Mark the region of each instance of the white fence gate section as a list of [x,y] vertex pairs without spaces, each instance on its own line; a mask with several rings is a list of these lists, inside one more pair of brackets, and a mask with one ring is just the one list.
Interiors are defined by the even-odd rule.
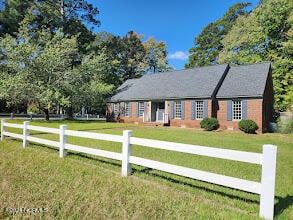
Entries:
[[[271,145],[263,145],[263,153],[257,153],[240,151],[200,146],[178,143],[148,139],[132,137],[132,131],[126,130],[123,131],[123,136],[117,135],[103,134],[80,131],[68,130],[66,125],[61,125],[59,129],[42,127],[38,126],[33,126],[26,122],[22,124],[16,124],[8,123],[3,119],[1,125],[1,141],[6,136],[22,139],[24,148],[28,146],[29,141],[59,148],[59,156],[64,158],[67,150],[75,151],[103,157],[122,161],[122,176],[127,176],[131,171],[131,164],[134,164],[170,173],[195,179],[220,185],[260,195],[260,205],[259,216],[268,219],[273,219],[274,209],[274,196],[275,186],[276,164],[277,146]],[[262,169],[261,182],[257,182],[203,171],[151,160],[138,157],[132,156],[132,145],[139,145],[154,148],[199,155],[244,162],[262,165]],[[67,143],[67,136],[71,136],[109,141],[122,143],[122,153],[119,153],[96,149],[70,144]],[[28,134],[30,130],[40,131],[55,134],[59,134],[59,142],[33,137]],[[23,134],[17,134],[6,131],[6,127],[10,127],[23,129]]]

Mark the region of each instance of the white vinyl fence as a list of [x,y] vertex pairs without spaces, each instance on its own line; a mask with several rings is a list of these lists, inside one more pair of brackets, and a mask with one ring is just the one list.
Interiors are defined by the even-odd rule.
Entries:
[[[17,124],[7,123],[3,118],[1,126],[1,141],[6,136],[22,139],[24,148],[28,146],[29,141],[59,148],[59,156],[64,158],[67,150],[75,151],[103,157],[122,161],[122,176],[127,176],[131,171],[131,164],[134,164],[170,173],[195,179],[220,185],[260,195],[260,207],[259,216],[268,219],[273,219],[274,209],[274,197],[275,183],[277,146],[271,145],[263,145],[263,153],[257,153],[240,151],[200,146],[178,143],[155,140],[132,137],[132,131],[126,130],[123,131],[123,136],[118,135],[102,134],[89,132],[68,130],[66,125],[61,125],[59,129],[49,128],[37,126],[33,126],[26,122],[22,124]],[[138,157],[132,156],[132,145],[139,145],[154,148],[199,155],[244,162],[262,165],[262,169],[261,182],[257,182],[203,171],[151,160]],[[122,153],[118,153],[75,145],[67,143],[67,136],[71,136],[109,141],[122,143]],[[59,142],[33,137],[28,134],[30,130],[40,131],[48,133],[59,134]],[[10,127],[23,129],[23,134],[17,134],[6,131],[6,127]]]

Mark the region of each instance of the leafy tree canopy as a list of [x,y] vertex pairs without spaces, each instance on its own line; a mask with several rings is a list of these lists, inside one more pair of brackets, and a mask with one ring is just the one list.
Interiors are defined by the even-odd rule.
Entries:
[[194,42],[196,45],[189,50],[190,54],[188,63],[185,66],[185,68],[192,68],[196,66],[203,66],[207,65],[216,64],[218,59],[219,52],[222,50],[223,46],[221,41],[225,36],[229,32],[239,16],[248,14],[246,8],[252,4],[250,3],[237,3],[229,8],[222,18],[218,19],[218,20],[207,25],[202,31],[199,36],[195,37]]
[[244,64],[255,63],[263,61],[271,61],[273,65],[273,76],[275,96],[275,105],[282,110],[284,110],[292,104],[293,78],[293,64],[292,41],[292,12],[293,10],[292,1],[288,0],[265,0],[249,15],[240,16],[231,30],[222,41],[223,49],[219,55],[219,63],[227,62],[238,65],[239,64]]

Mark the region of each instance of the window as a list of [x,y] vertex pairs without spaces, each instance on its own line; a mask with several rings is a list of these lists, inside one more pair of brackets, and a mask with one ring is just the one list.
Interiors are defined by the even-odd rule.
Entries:
[[129,102],[125,102],[125,116],[127,117],[131,116],[130,115]]
[[175,119],[181,119],[181,101],[176,101],[174,104],[175,115]]
[[142,117],[144,112],[144,102],[139,102],[139,117]]
[[242,102],[240,101],[232,101],[232,119],[235,120],[241,120],[242,118]]
[[203,101],[196,101],[195,105],[196,119],[201,120],[199,119],[203,119]]
[[114,103],[114,113],[116,117],[119,113],[119,103]]

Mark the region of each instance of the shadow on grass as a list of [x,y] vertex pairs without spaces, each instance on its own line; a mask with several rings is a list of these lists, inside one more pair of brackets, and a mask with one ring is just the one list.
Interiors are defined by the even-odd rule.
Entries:
[[83,153],[73,152],[68,152],[68,154],[66,155],[71,156],[69,155],[77,156],[87,159],[91,160],[92,161],[98,162],[102,164],[105,164],[117,167],[121,167],[121,163],[114,161],[115,160],[109,161],[112,159],[106,160],[102,160],[104,159],[97,158],[90,156],[87,155]]
[[[149,175],[153,177],[158,178],[169,181],[176,184],[198,189],[209,193],[216,194],[221,196],[231,198],[229,199],[239,200],[250,203],[255,204],[259,204],[258,200],[249,199],[219,191],[220,190],[213,190],[206,187],[196,185],[183,180],[178,180],[172,177],[169,177],[154,173],[150,172],[154,170],[151,168],[146,168],[140,169],[132,168],[132,174],[139,173],[143,173]],[[287,195],[286,197],[274,196],[277,201],[277,202],[274,207],[274,217],[276,217],[280,215],[288,208],[293,204],[293,196],[291,195]],[[121,167],[121,163],[117,161],[109,159],[109,160],[102,159],[90,156],[86,154],[77,152],[68,152],[67,156],[77,156],[83,158],[103,164],[105,164],[117,167]],[[34,144],[34,145],[58,152],[60,150],[57,148],[39,144]]]
[[285,210],[293,204],[293,196],[287,195],[287,196],[283,198],[278,196],[275,196],[275,197],[278,201],[276,205],[275,203],[274,210],[274,217],[276,217],[282,214],[284,211]]
[[[249,199],[247,199],[240,196],[229,194],[215,190],[210,189],[205,187],[196,185],[185,181],[175,179],[172,177],[167,177],[159,174],[153,173],[149,173],[154,169],[148,168],[146,168],[142,170],[138,170],[132,169],[134,174],[136,172],[145,173],[156,178],[158,178],[169,181],[176,184],[181,185],[187,186],[193,188],[194,188],[210,193],[215,194],[233,199],[239,200],[255,204],[258,204],[259,202],[260,201]],[[200,181],[201,180],[196,180],[198,181]],[[197,179],[193,179],[195,180]],[[227,188],[226,186],[225,188]]]
[[47,121],[43,120],[39,120],[38,119],[34,120],[31,121],[35,122],[41,122],[45,124],[45,123],[52,124],[50,123],[55,123],[59,124],[66,123],[70,124],[75,123],[105,123],[105,120],[74,120],[76,119],[72,120],[62,119],[54,120],[54,119]]
[[[87,154],[79,152],[73,152],[71,151],[66,153],[68,154],[64,157],[66,158],[68,156],[76,156],[87,159],[93,161],[98,162],[102,164],[113,165],[111,166],[121,167],[121,163],[115,161],[110,159],[108,160],[106,160],[102,159],[87,155]],[[57,148],[45,145],[39,144],[33,144],[38,147],[42,147],[52,151],[59,152],[59,148]]]
[[[132,173],[138,172],[140,173],[144,173],[154,177],[166,180],[176,184],[187,186],[188,186],[192,188],[196,188],[206,192],[215,194],[233,199],[244,201],[249,203],[258,204],[259,204],[259,200],[254,200],[248,199],[238,196],[229,194],[215,190],[209,189],[208,188],[192,184],[185,181],[177,180],[171,177],[168,177],[150,172],[154,169],[148,168],[146,168],[142,170],[132,169]],[[276,198],[277,202],[274,206],[274,217],[276,217],[280,215],[288,208],[293,204],[293,196],[287,195],[285,198],[278,196],[275,195],[275,200]]]

